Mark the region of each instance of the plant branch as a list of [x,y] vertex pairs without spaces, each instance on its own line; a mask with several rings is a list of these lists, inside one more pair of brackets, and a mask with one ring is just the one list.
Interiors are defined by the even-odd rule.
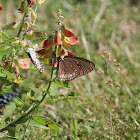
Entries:
[[53,72],[54,66],[52,66],[51,73],[51,77],[49,82],[48,87],[45,92],[45,93],[42,98],[38,104],[32,107],[30,108],[32,109],[27,110],[29,111],[25,113],[27,114],[24,114],[19,118],[15,121],[9,124],[0,130],[2,131],[6,130],[8,127],[9,126],[13,126],[19,123],[22,119],[26,117],[38,107],[44,100],[50,88],[52,82]]

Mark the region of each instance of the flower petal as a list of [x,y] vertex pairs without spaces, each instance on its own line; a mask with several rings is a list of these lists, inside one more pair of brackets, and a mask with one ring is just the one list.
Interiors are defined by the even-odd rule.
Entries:
[[65,31],[65,36],[68,37],[72,37],[76,35],[71,31],[71,30],[67,28]]
[[17,68],[21,69],[25,69],[29,68],[29,63],[30,65],[31,59],[29,58],[25,59],[20,59],[19,62],[19,67]]
[[43,60],[44,61],[50,60],[50,59],[52,55],[52,51],[51,50],[49,51],[44,55]]
[[70,37],[69,39],[69,43],[73,45],[78,43],[79,41],[79,37]]
[[28,1],[28,5],[29,3],[31,8],[34,4],[35,4],[36,0],[27,0]]
[[70,43],[68,43],[68,40],[64,39],[63,42],[63,46],[68,47],[70,47]]
[[15,80],[14,78],[14,82],[18,84],[22,82],[21,78],[22,79],[19,75],[18,78],[17,76]]
[[62,43],[61,39],[59,35],[58,34],[54,40],[54,44],[55,46],[59,44],[63,44]]
[[44,56],[46,53],[46,49],[40,49],[42,50],[37,50],[36,53],[40,56]]
[[41,44],[43,48],[45,48],[52,47],[53,43],[53,35],[50,35],[47,39],[43,40]]
[[74,55],[76,54],[72,52],[67,50],[68,55]]
[[75,34],[63,24],[62,23],[61,30],[64,36],[68,37],[72,37],[76,35]]

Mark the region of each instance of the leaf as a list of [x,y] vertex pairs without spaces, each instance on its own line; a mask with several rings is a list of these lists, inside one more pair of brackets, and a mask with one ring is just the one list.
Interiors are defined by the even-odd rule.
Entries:
[[35,98],[34,93],[36,93],[32,90],[30,90],[27,94],[27,95],[31,100],[39,102],[42,98],[42,96],[39,96]]
[[14,75],[8,71],[4,69],[0,69],[0,72],[10,78],[15,79]]
[[23,107],[24,103],[23,102],[20,98],[16,96],[14,99],[15,104],[19,107]]
[[10,105],[6,105],[5,109],[4,110],[4,118],[11,117],[16,108],[16,107],[15,103],[11,102]]
[[12,53],[13,49],[18,50],[22,49],[21,48],[20,46],[11,46],[13,47],[9,47],[8,49],[1,51],[0,55],[0,59],[5,55]]
[[53,83],[52,81],[51,86],[49,90],[50,94],[54,96],[55,95],[58,93],[58,84],[54,82]]
[[1,32],[2,38],[4,41],[9,40],[9,37],[3,32],[2,33]]
[[69,82],[60,82],[59,79],[58,81],[56,77],[53,81],[58,84],[62,86],[70,88],[68,87],[70,87]]
[[68,99],[73,98],[77,98],[81,95],[77,92],[73,91],[69,93],[68,92],[67,97]]
[[9,135],[15,137],[16,128],[13,126],[8,126],[8,131]]
[[4,137],[0,138],[0,140],[19,140],[17,138],[13,137]]
[[[24,124],[35,127],[47,130],[49,130],[49,128],[41,124],[36,121],[32,120],[29,119],[31,118],[25,118],[23,119],[18,123],[23,124]],[[29,121],[30,121],[30,122],[29,123]]]
[[52,120],[43,116],[33,116],[33,120],[34,120],[39,123],[52,129],[59,131],[61,131],[61,128],[57,125],[59,124],[57,124]]

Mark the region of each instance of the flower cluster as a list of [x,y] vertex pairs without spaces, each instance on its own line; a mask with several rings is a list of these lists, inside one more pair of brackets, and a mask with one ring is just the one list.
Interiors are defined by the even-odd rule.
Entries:
[[60,56],[62,60],[66,55],[73,55],[75,54],[65,49],[64,47],[70,47],[70,44],[73,45],[77,43],[78,43],[79,39],[79,37],[75,37],[75,34],[63,24],[61,22],[60,26],[60,29],[57,30],[53,33],[55,34],[50,35],[47,39],[43,40],[41,44],[43,49],[39,50],[36,51],[36,52],[39,56],[43,57],[43,60],[48,61],[50,66],[56,66],[56,54],[54,54],[52,47],[55,46],[57,46],[58,50],[57,53],[58,51],[58,56]]

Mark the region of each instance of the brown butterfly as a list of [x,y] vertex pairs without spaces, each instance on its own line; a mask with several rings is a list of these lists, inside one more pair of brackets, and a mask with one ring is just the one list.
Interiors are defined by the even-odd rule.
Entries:
[[57,79],[62,82],[65,82],[70,81],[74,79],[83,75],[85,75],[91,72],[95,67],[94,63],[88,60],[83,58],[77,57],[70,55],[69,56],[65,56],[63,60],[59,58],[58,63],[56,74]]

